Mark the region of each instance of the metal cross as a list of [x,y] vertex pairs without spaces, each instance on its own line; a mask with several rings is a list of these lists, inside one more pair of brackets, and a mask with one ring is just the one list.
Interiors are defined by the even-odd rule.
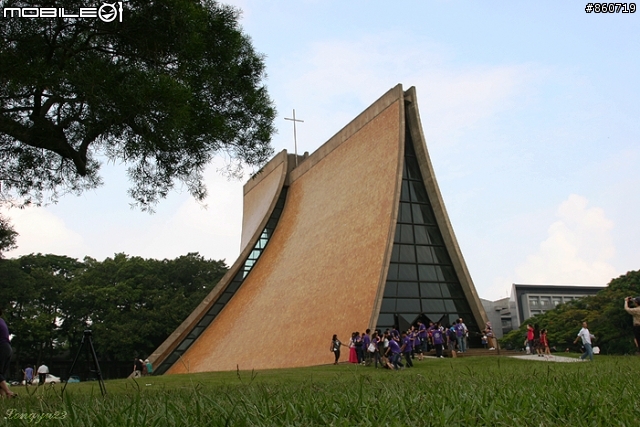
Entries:
[[294,137],[295,162],[297,168],[298,165],[297,144],[296,127],[296,122],[305,122],[302,120],[296,119],[295,113],[295,109],[293,109],[293,118],[285,118],[285,120],[293,121]]

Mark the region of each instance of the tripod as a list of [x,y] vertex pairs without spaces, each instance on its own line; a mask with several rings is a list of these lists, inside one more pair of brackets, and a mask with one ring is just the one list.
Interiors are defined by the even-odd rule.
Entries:
[[103,397],[106,395],[106,387],[103,380],[100,368],[99,363],[92,340],[92,331],[88,329],[84,331],[79,350],[71,366],[67,380],[62,390],[63,395],[68,383],[68,379],[71,377],[72,373],[84,346],[85,342],[88,342],[88,349],[90,351],[94,365],[94,370],[90,371],[96,373],[101,393],[102,393]]

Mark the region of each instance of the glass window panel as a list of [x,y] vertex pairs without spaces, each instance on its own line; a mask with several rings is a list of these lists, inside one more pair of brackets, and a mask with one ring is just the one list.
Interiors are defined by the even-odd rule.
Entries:
[[397,295],[399,297],[420,297],[418,283],[416,282],[398,282]]
[[431,224],[435,225],[436,223],[434,215],[430,206],[423,204],[416,204],[412,204],[412,208],[414,223],[425,224]]
[[410,203],[400,203],[400,211],[398,220],[401,222],[407,223],[411,223],[412,222],[411,213],[411,207]]
[[406,160],[403,164],[403,174],[402,179],[404,180],[408,179],[407,171]]
[[176,350],[180,352],[184,351],[193,343],[194,339],[190,338],[186,338],[186,339],[182,341],[182,343],[178,346]]
[[189,333],[188,337],[192,338],[196,338],[204,331],[205,327],[206,326],[201,325],[197,325],[199,326],[194,327],[190,333]]
[[434,263],[433,253],[432,255],[431,247],[427,246],[416,246],[417,262],[421,264],[429,264]]
[[215,317],[216,316],[212,314],[208,314],[204,316],[198,323],[199,326],[203,326],[205,327],[209,325]]
[[387,327],[392,327],[394,324],[394,315],[392,314],[380,314],[378,318],[378,328],[379,326],[382,330],[383,329]]
[[436,263],[443,264],[451,264],[451,262],[446,250],[444,247],[433,247],[433,251],[435,258]]
[[383,298],[382,304],[381,307],[381,312],[385,312],[392,313],[396,311],[396,299],[394,298]]
[[418,279],[416,269],[416,265],[414,264],[399,264],[399,268],[398,277],[399,280],[416,280]]
[[422,299],[422,308],[424,312],[428,312],[432,313],[437,312],[444,312],[444,304],[442,300],[432,299]]
[[242,282],[234,280],[230,284],[227,288],[226,291],[231,292],[235,292],[240,286]]
[[422,179],[418,163],[416,159],[412,157],[406,157],[405,162],[407,174],[409,179],[422,181]]
[[415,234],[416,244],[430,244],[430,242],[427,233],[426,226],[419,225],[415,225]]
[[403,243],[408,243],[412,244],[414,243],[413,232],[413,227],[412,225],[404,224],[398,224],[398,226],[396,226],[401,228],[401,232],[400,241]]
[[426,316],[430,319],[429,321],[437,322],[441,322],[441,324],[446,324],[446,316],[444,313],[440,312],[441,313],[427,313]]
[[401,241],[401,225],[399,224],[397,224],[394,238],[394,243],[397,243]]
[[456,308],[453,300],[447,299],[444,300],[445,307],[445,311],[448,312],[456,312]]
[[405,313],[421,313],[420,304],[420,299],[397,299],[397,311]]
[[410,199],[410,194],[408,181],[404,180],[402,181],[401,200],[401,201],[405,201],[408,202],[412,199]]
[[224,304],[225,303],[229,301],[233,294],[229,292],[224,292],[220,297],[217,302]]
[[433,267],[435,268],[437,274],[438,280],[439,281],[441,282],[444,281],[444,278],[442,273],[441,266],[437,265]]
[[455,314],[449,314],[449,323],[450,325],[454,325],[459,317],[456,312]]
[[400,251],[399,246],[400,245],[394,244],[392,250],[391,260],[392,262],[396,262],[399,261],[399,255]]
[[219,303],[215,303],[209,311],[210,314],[216,315],[220,312],[224,305],[225,304]]
[[437,227],[431,226],[429,227],[428,228],[428,234],[430,243],[434,245],[444,245],[440,232]]
[[443,275],[444,281],[453,282],[458,282],[457,276],[453,267],[451,266],[441,266],[439,267],[441,270]]
[[445,284],[442,284],[443,289],[445,286],[449,291],[450,296],[454,298],[464,298],[464,293],[463,293],[461,285],[456,283],[449,283]]
[[438,278],[435,266],[431,265],[419,265],[418,267],[419,273],[419,277],[421,281],[438,281]]
[[[466,300],[462,299],[453,300],[457,310],[461,317],[465,317],[463,315],[464,313],[468,313],[471,311],[469,306]],[[469,326],[469,324],[467,321],[467,326]]]
[[420,283],[420,287],[421,297],[426,298],[440,298],[441,296],[440,285],[437,283]]
[[395,282],[388,282],[390,281],[386,282],[384,293],[384,297],[395,297],[396,295],[397,283]]
[[405,156],[410,156],[415,157],[415,153],[409,128],[407,124],[407,126],[405,132]]
[[162,363],[161,367],[162,366],[165,367],[165,370],[169,368],[172,365],[180,358],[181,352],[175,351]]
[[398,244],[400,253],[399,257],[399,261],[403,262],[412,263],[416,263],[415,248],[413,245],[399,245]]
[[390,263],[388,275],[388,280],[397,280],[398,278],[398,264]]
[[429,201],[423,182],[419,181],[408,181],[410,190],[411,200],[414,202],[429,204]]
[[447,298],[450,297],[451,297],[451,293],[447,284],[439,284],[443,297]]

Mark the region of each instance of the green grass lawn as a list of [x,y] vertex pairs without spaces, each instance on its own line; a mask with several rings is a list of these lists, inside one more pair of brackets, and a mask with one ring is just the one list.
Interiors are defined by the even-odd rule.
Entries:
[[234,426],[328,425],[415,426],[640,426],[640,357],[597,356],[595,363],[557,363],[517,360],[504,357],[483,357],[456,359],[430,359],[415,363],[416,367],[398,372],[350,365],[249,372],[230,372],[148,377],[137,380],[114,380],[106,382],[108,396],[103,398],[96,382],[69,384],[63,399],[60,385],[37,388],[14,387],[20,398],[0,400],[0,425],[113,426]]

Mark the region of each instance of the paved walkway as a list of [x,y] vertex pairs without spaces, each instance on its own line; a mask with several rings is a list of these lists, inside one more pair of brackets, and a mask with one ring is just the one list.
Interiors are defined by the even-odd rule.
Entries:
[[525,360],[532,360],[546,362],[556,362],[567,363],[578,362],[582,362],[584,361],[578,358],[554,355],[544,357],[540,357],[535,354],[530,355],[524,355],[508,356],[515,358]]

